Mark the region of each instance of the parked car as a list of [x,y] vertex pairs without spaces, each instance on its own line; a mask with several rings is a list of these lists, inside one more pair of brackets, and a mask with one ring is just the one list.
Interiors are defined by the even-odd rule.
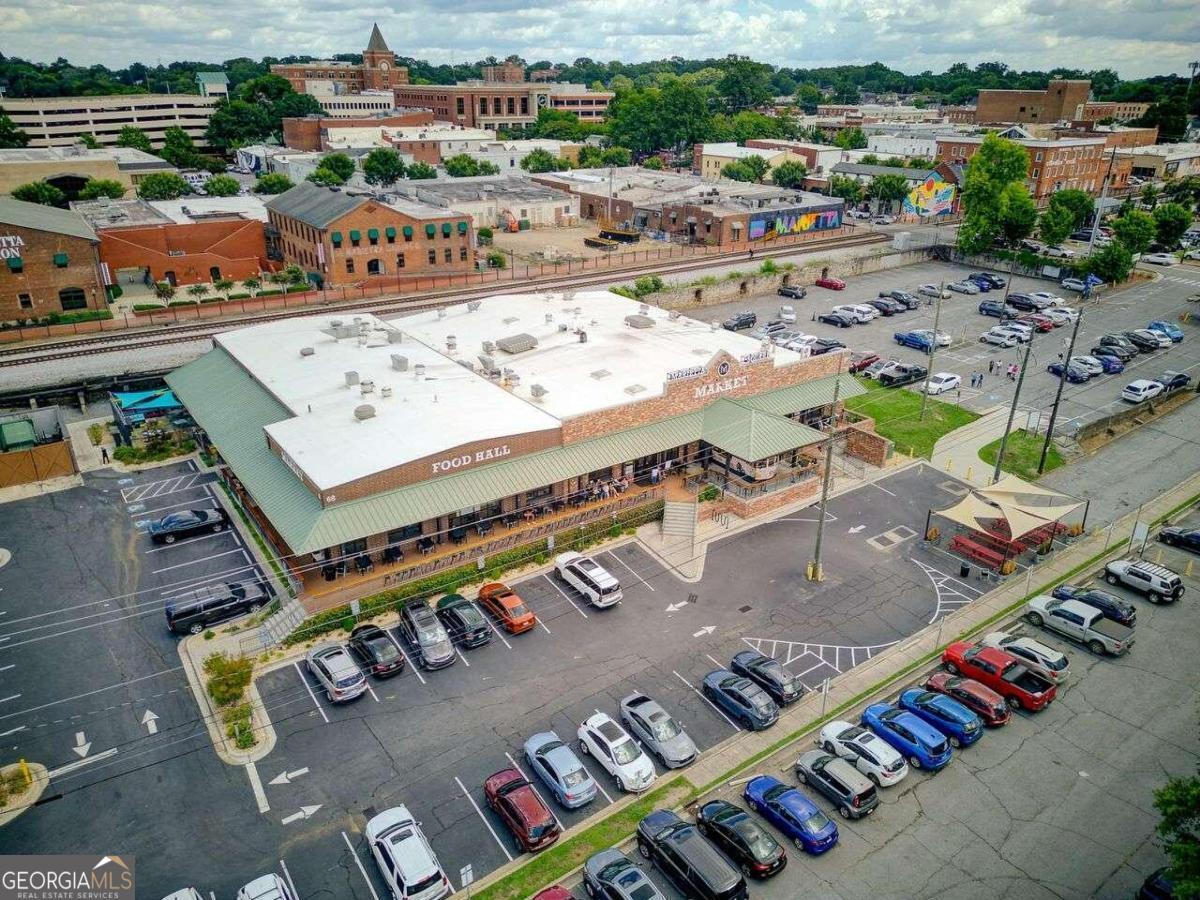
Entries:
[[152,542],[158,544],[171,544],[183,539],[206,533],[218,533],[229,528],[229,519],[223,508],[213,509],[190,509],[172,513],[156,521],[151,522],[148,529]]
[[641,868],[620,851],[614,848],[607,848],[593,855],[586,861],[582,869],[582,878],[585,891],[589,897],[599,900],[666,900]]
[[1070,584],[1060,584],[1051,591],[1051,596],[1057,599],[1072,599],[1086,604],[1099,610],[1112,620],[1129,627],[1136,625],[1137,613],[1134,605],[1107,591]]
[[892,371],[882,373],[877,379],[881,385],[888,387],[900,386],[921,381],[926,377],[928,371],[925,367],[912,364],[900,363]]
[[1015,318],[1018,313],[1016,309],[999,300],[989,300],[980,301],[978,308],[978,312],[983,315],[998,318],[1002,320]]
[[889,298],[882,297],[865,301],[865,304],[874,307],[882,316],[889,317],[907,311],[908,308],[903,304]]
[[930,283],[919,285],[917,292],[919,296],[925,296],[934,298],[949,299],[951,295],[948,290],[941,289],[938,285]]
[[769,775],[758,775],[750,780],[744,787],[743,796],[752,810],[762,816],[773,825],[800,850],[816,855],[826,852],[837,844],[839,834],[836,824],[831,820],[801,792]]
[[271,602],[272,595],[266,582],[254,578],[240,581],[209,583],[190,589],[186,593],[172,597],[165,605],[164,609],[168,628],[177,634],[200,634],[211,626],[245,614],[255,613]]
[[870,730],[846,721],[835,720],[823,727],[815,743],[826,751],[851,763],[878,787],[892,786],[900,782],[908,773],[908,767],[903,756]]
[[1058,327],[1074,323],[1078,318],[1078,310],[1070,307],[1050,307],[1039,313],[1048,318]]
[[926,331],[919,331],[896,332],[893,336],[896,343],[902,346],[907,346],[921,351],[927,353],[931,352],[934,342],[930,333]]
[[844,304],[833,307],[832,312],[848,316],[854,320],[857,324],[865,324],[877,318],[879,314],[875,308],[866,304]]
[[748,893],[744,877],[719,851],[702,836],[696,826],[683,820],[671,810],[655,810],[643,818],[638,825],[636,836],[638,850],[644,859],[651,861],[683,896],[700,900],[746,900]]
[[490,775],[484,782],[484,794],[486,802],[510,831],[523,850],[533,852],[544,849],[556,842],[562,831],[554,815],[546,805],[531,784],[517,768],[510,767]]
[[836,277],[824,276],[815,280],[815,285],[826,289],[839,291],[845,289],[846,285],[845,281]]
[[785,349],[802,352],[808,352],[819,339],[816,335],[801,333],[796,333],[796,335],[789,340],[781,344]]
[[1105,374],[1105,368],[1098,358],[1087,356],[1072,356],[1069,361],[1070,365],[1083,369],[1090,376],[1095,376]]
[[1136,900],[1176,900],[1175,883],[1169,867],[1161,867],[1146,878],[1140,887],[1136,896]]
[[454,892],[433,850],[414,817],[403,804],[377,814],[366,823],[365,836],[381,876],[395,900],[441,900]]
[[993,288],[1003,288],[1007,282],[1002,276],[988,272],[981,272],[979,273],[974,273],[968,276],[971,280],[984,281],[988,283]]
[[894,223],[894,217],[887,215],[877,215],[872,220],[873,224],[880,225],[889,225]]
[[453,645],[444,627],[426,601],[419,600],[406,603],[400,613],[399,630],[405,639],[416,652],[418,661],[425,669],[440,669],[454,664],[457,658]]
[[1011,293],[1007,299],[1007,304],[1015,309],[1024,312],[1035,312],[1040,310],[1044,304],[1041,304],[1028,294],[1020,293]]
[[1075,254],[1074,250],[1055,245],[1050,246],[1046,246],[1042,252],[1044,256],[1055,258],[1073,258]]
[[1157,536],[1159,541],[1168,545],[1200,553],[1200,529],[1187,529],[1176,526],[1166,526],[1160,530]]
[[793,325],[797,322],[796,310],[794,306],[784,304],[779,307],[779,320],[789,325]]
[[1137,355],[1139,351],[1138,347],[1126,336],[1122,334],[1105,334],[1099,339],[1099,344],[1103,346],[1115,346],[1127,351],[1133,355]]
[[979,285],[969,280],[962,280],[949,283],[946,286],[948,290],[969,295],[973,295],[981,293],[981,289]]
[[1171,339],[1174,343],[1178,343],[1182,341],[1184,336],[1183,330],[1173,323],[1161,320],[1156,320],[1149,323],[1147,327],[1148,329],[1165,335]]
[[396,643],[384,630],[373,624],[365,624],[354,627],[347,645],[348,649],[358,665],[364,670],[380,678],[392,677],[403,672],[405,665],[405,658]]
[[[1087,370],[1081,366],[1077,366],[1073,364],[1069,364],[1065,366],[1067,381],[1071,383],[1083,383],[1089,381],[1091,376]],[[1064,364],[1060,361],[1051,363],[1047,367],[1047,371],[1056,377],[1062,378],[1064,370]]]
[[804,685],[777,661],[753,650],[746,650],[738,653],[731,659],[730,670],[736,674],[749,678],[765,691],[781,707],[799,700],[804,694]]
[[1027,604],[1026,620],[1036,627],[1046,627],[1082,644],[1095,654],[1122,655],[1130,649],[1134,642],[1133,629],[1106,618],[1100,610],[1078,601],[1057,599],[1047,594],[1040,594],[1030,599]]
[[1083,280],[1073,277],[1068,277],[1060,280],[1060,286],[1064,289],[1082,293],[1089,289],[1087,285]]
[[818,321],[822,323],[834,325],[841,328],[853,327],[858,320],[849,314],[843,313],[830,312],[818,316]]
[[1092,231],[1089,229],[1074,230],[1070,235],[1070,239],[1081,242],[1090,242],[1092,238]]
[[787,331],[787,324],[781,319],[775,319],[758,325],[750,332],[750,336],[757,339],[769,338],[773,335]]
[[319,683],[330,703],[343,703],[358,698],[367,692],[368,685],[365,677],[347,650],[341,644],[322,644],[310,650],[306,656],[306,664],[309,671]]
[[1051,331],[1056,327],[1053,320],[1041,313],[1027,313],[1017,317],[1014,322],[1028,326],[1038,333],[1046,333]]
[[554,562],[556,572],[565,582],[585,597],[592,606],[602,609],[609,608],[621,602],[623,596],[619,580],[593,559],[574,551],[570,551],[556,555]]
[[491,641],[493,632],[485,617],[476,604],[459,594],[449,594],[439,600],[436,609],[436,614],[452,641],[468,649],[480,647]]
[[[1089,354],[1101,359],[1103,364],[1104,357],[1112,357],[1123,363],[1127,362],[1135,357],[1137,352],[1123,347],[1109,344],[1098,344],[1090,349]],[[1117,371],[1123,371],[1123,365],[1122,369]]]
[[535,733],[523,745],[524,756],[531,771],[550,791],[557,801],[566,808],[573,809],[586,805],[596,796],[598,789],[597,784],[569,745],[563,742],[554,731]]
[[837,349],[843,349],[847,346],[841,342],[831,338],[819,338],[808,347],[811,356],[821,355]]
[[1112,585],[1122,585],[1144,594],[1154,603],[1178,600],[1185,594],[1185,587],[1179,575],[1165,566],[1141,560],[1115,560],[1105,565],[1105,580]]
[[872,814],[880,803],[875,785],[848,762],[821,750],[809,750],[802,753],[793,765],[797,780],[803,785],[809,785],[825,796],[837,808],[839,815],[846,819],[858,819]]
[[880,360],[879,355],[872,351],[856,351],[851,354],[851,359],[848,367],[849,373],[860,373],[864,371],[872,365]]
[[805,288],[801,286],[789,285],[783,285],[777,291],[777,295],[797,300],[805,298],[807,293]]
[[943,672],[937,672],[930,676],[924,685],[926,689],[947,695],[973,711],[982,718],[986,725],[993,727],[1003,726],[1010,720],[1011,712],[1004,698],[998,693],[976,680]]
[[927,394],[936,395],[961,387],[961,376],[953,373],[942,372],[931,375],[923,384],[922,388]]
[[277,874],[272,873],[254,879],[238,890],[235,900],[299,900],[288,886],[287,882]]
[[1177,264],[1178,260],[1174,254],[1170,253],[1161,252],[1148,254],[1141,256],[1140,261],[1149,264],[1163,266],[1171,266]]
[[1144,329],[1125,331],[1124,335],[1139,352],[1152,352],[1169,347],[1173,344],[1169,338],[1156,332]]
[[482,585],[478,594],[479,603],[494,616],[503,628],[511,634],[518,634],[530,630],[537,625],[537,617],[525,604],[521,597],[505,584],[497,582]]
[[703,804],[696,812],[697,827],[701,834],[714,844],[749,877],[764,879],[776,874],[787,866],[787,856],[783,847],[742,808],[725,800],[715,799]]
[[1169,393],[1189,387],[1191,382],[1191,377],[1185,373],[1174,371],[1167,371],[1153,379],[1163,386],[1163,393]]
[[668,714],[658,702],[643,694],[635,693],[624,697],[620,703],[620,717],[627,730],[642,743],[665,768],[672,769],[689,765],[696,759],[698,752],[696,745],[677,720]]
[[987,293],[994,289],[989,280],[981,279],[969,275],[964,279],[965,281],[975,285],[980,293]]
[[633,793],[639,793],[647,789],[656,778],[656,771],[652,762],[633,739],[613,720],[606,713],[598,712],[582,722],[578,729],[578,736],[582,753],[593,757],[618,783],[622,790]]
[[912,768],[938,771],[950,762],[952,753],[948,740],[944,734],[912,713],[885,703],[870,704],[863,712],[861,721],[864,726],[871,729],[905,757]]
[[1030,670],[1015,657],[1003,651],[966,641],[960,641],[951,644],[944,649],[942,656],[943,664],[951,674],[960,674],[980,682],[1003,696],[1010,707],[1034,711],[1042,710],[1053,701],[1057,694],[1055,685]]
[[1138,379],[1125,386],[1121,393],[1121,399],[1133,403],[1140,403],[1158,396],[1163,392],[1163,385],[1155,381],[1144,379]]
[[889,371],[900,365],[899,360],[893,358],[886,360],[879,360],[867,367],[862,373],[863,377],[870,379],[876,380],[881,372],[885,371]]
[[952,748],[957,749],[970,746],[979,740],[984,732],[984,724],[981,717],[949,696],[919,688],[912,688],[902,692],[898,700],[898,705],[924,721],[946,736]]
[[702,692],[711,701],[725,712],[735,722],[749,730],[763,730],[775,724],[779,715],[779,707],[765,691],[749,679],[724,669],[717,669],[707,674],[702,683]]
[[1125,369],[1125,364],[1117,355],[1097,354],[1093,351],[1091,357],[1097,360],[1101,364],[1105,374],[1121,374]]
[[1065,654],[1048,645],[1029,637],[1011,635],[1002,631],[988,633],[981,640],[981,644],[1002,650],[1017,658],[1032,671],[1057,685],[1065,683],[1069,676],[1070,670],[1069,661]]
[[1017,346],[1019,342],[1017,334],[1003,327],[996,326],[987,330],[980,335],[979,342],[989,344],[1005,348],[1012,348]]
[[1067,302],[1065,298],[1047,291],[1039,291],[1028,294],[1031,298],[1045,302],[1047,308],[1052,308],[1065,306]]
[[1033,328],[1026,324],[1016,320],[1011,320],[999,326],[994,326],[1008,331],[1014,335],[1019,342],[1023,343],[1027,343],[1032,339],[1034,332]]
[[868,210],[856,209],[851,209],[847,211],[847,216],[851,218],[863,220],[868,220],[873,216]]
[[745,311],[735,314],[726,319],[721,326],[727,330],[735,331],[744,329],[753,328],[757,322],[757,315],[751,311]]
[[916,309],[921,305],[921,301],[910,293],[900,290],[879,291],[879,297],[893,300],[901,304],[908,310]]

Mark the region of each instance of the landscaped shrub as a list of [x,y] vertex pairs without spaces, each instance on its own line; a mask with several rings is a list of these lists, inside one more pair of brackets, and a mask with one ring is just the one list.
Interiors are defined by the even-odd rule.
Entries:
[[142,311],[158,311],[166,308],[161,304],[136,304],[132,307],[135,312]]
[[117,284],[107,285],[106,291],[110,302],[120,298],[123,294],[123,288]]
[[195,301],[187,300],[174,300],[167,304],[168,308],[189,307],[194,307],[198,305]]
[[292,293],[305,292],[312,289],[311,285],[307,283],[297,283],[288,285],[286,289],[286,293]]
[[231,657],[224,653],[215,653],[205,659],[203,666],[207,678],[206,688],[211,698],[220,706],[230,706],[240,703],[252,678],[253,660],[247,657]]
[[201,299],[200,302],[202,304],[208,304],[224,302],[225,298],[218,296],[213,297],[206,297]]
[[237,749],[248,749],[254,746],[257,742],[252,723],[252,711],[250,703],[241,703],[223,711],[222,717],[225,724],[227,736],[234,740]]
[[233,293],[228,295],[226,299],[231,301],[236,300],[240,300],[249,298],[252,296],[248,293]]
[[268,289],[266,290],[260,290],[256,296],[261,297],[280,295],[284,292],[278,289]]

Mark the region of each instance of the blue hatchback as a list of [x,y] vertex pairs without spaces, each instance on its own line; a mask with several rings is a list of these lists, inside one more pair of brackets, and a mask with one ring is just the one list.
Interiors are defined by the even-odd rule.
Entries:
[[1176,325],[1170,322],[1159,320],[1149,322],[1147,329],[1164,335],[1170,338],[1174,343],[1178,343],[1183,340],[1184,334],[1182,330]]
[[781,782],[772,776],[760,775],[753,778],[747,783],[743,795],[751,809],[761,815],[787,837],[799,849],[815,855],[824,853],[836,844],[839,836],[837,826],[813,802],[797,789]]
[[952,747],[968,747],[980,739],[984,732],[984,724],[981,717],[956,700],[946,695],[920,689],[909,689],[900,694],[899,705],[936,728],[948,737]]
[[861,724],[872,729],[886,742],[903,755],[914,768],[936,771],[948,764],[951,758],[951,749],[945,734],[909,711],[895,708],[884,702],[866,707],[861,718]]
[[1103,368],[1105,374],[1119,374],[1125,370],[1125,364],[1119,359],[1113,356],[1101,355],[1092,358],[1097,359]]

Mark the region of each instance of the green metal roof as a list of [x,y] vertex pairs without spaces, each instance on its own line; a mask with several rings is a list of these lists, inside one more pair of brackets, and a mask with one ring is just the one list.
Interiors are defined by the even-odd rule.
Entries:
[[838,399],[843,400],[866,393],[866,389],[861,386],[856,379],[849,375],[842,375],[823,378],[749,397],[740,398],[736,401],[744,406],[779,416],[831,403],[833,399],[833,386],[836,377],[839,382]]
[[10,197],[0,197],[0,225],[18,226],[51,233],[57,233],[89,240],[94,242],[98,240],[96,233],[87,223],[83,216],[76,212],[17,200]]
[[[289,411],[260,386],[222,349],[218,348],[167,376],[168,382],[290,548],[298,553],[322,549],[519,493],[704,438],[743,458],[754,460],[820,440],[820,433],[762,410],[754,410],[746,400],[722,400],[700,410],[582,442],[544,450],[325,508],[266,444],[263,427],[292,417]],[[805,386],[808,406],[792,406],[788,413],[831,401],[834,383],[832,377]],[[795,389],[787,388],[753,399],[758,401]],[[749,435],[738,434],[738,421],[749,426]]]

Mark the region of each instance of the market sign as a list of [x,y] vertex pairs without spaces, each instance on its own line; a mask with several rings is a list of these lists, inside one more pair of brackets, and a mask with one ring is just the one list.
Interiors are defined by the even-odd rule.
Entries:
[[25,246],[25,241],[21,236],[15,235],[10,235],[6,236],[0,236],[0,259],[19,258],[22,256],[22,250]]

